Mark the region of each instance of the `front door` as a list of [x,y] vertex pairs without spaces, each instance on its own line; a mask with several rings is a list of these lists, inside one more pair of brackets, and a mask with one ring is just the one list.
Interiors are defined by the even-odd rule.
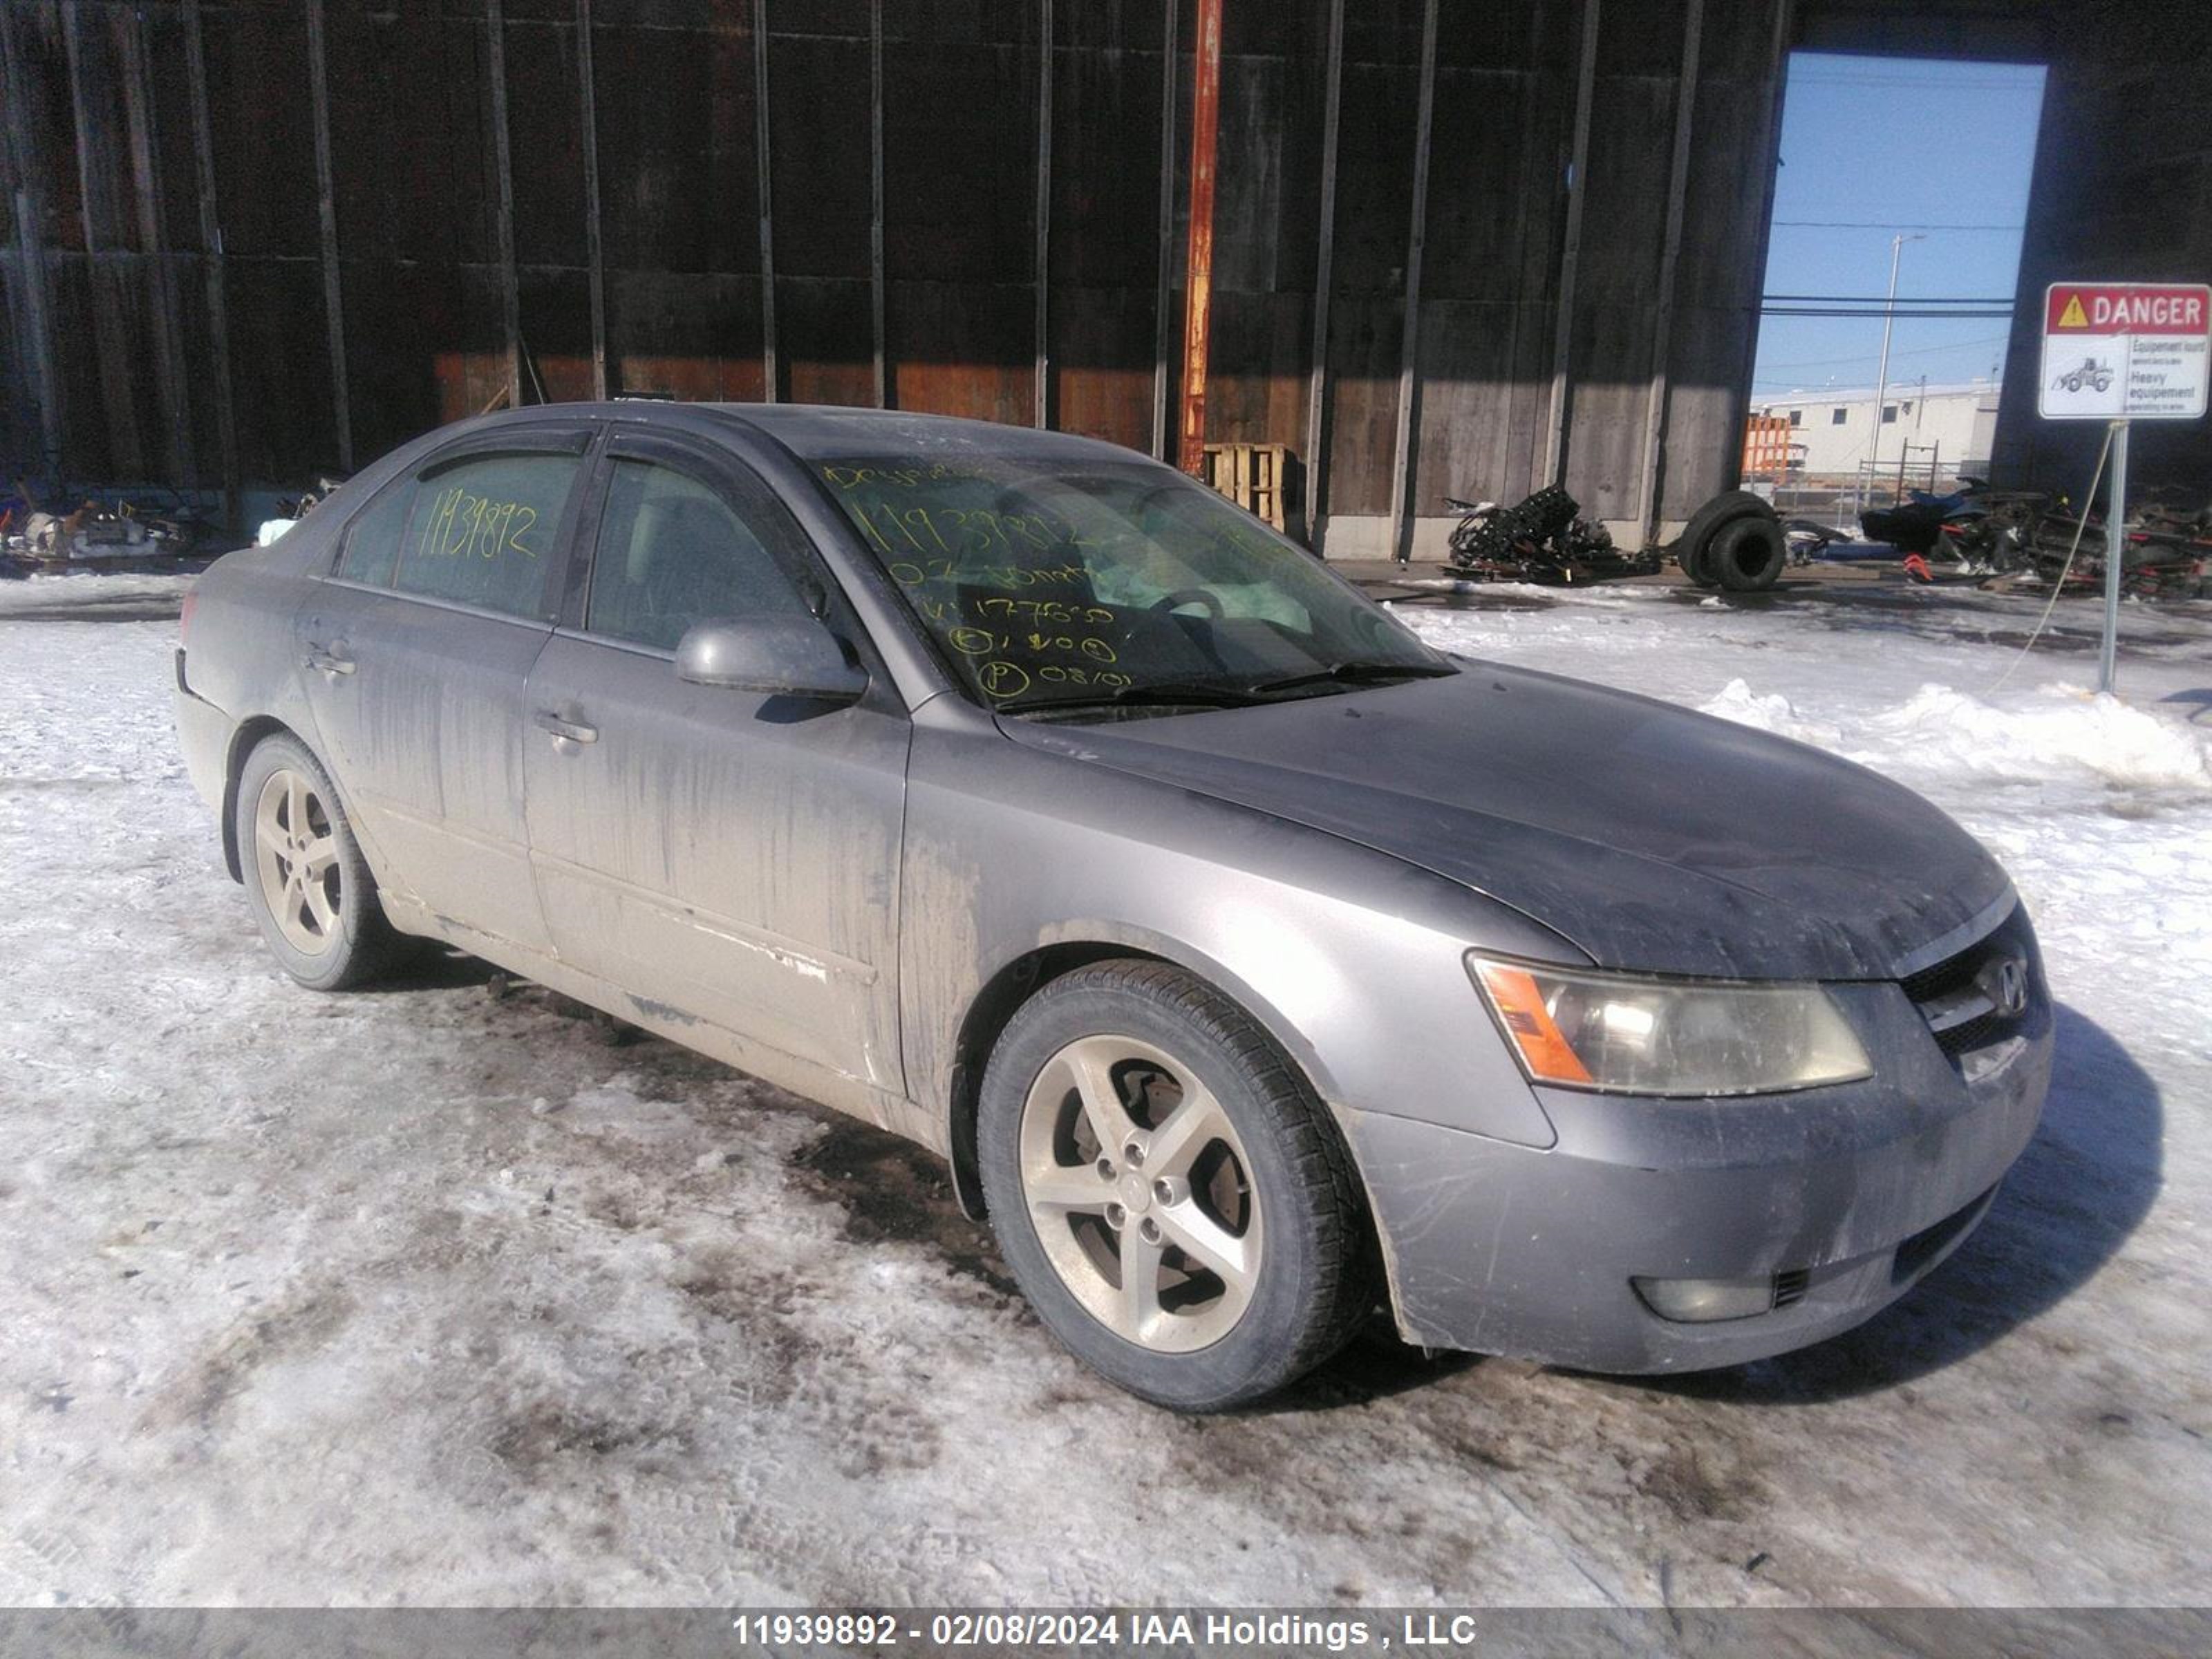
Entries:
[[705,1020],[740,1039],[879,1090],[902,1093],[896,1008],[896,927],[909,722],[880,675],[861,703],[842,708],[679,682],[672,659],[683,632],[699,621],[815,611],[849,641],[860,637],[799,526],[757,475],[727,457],[666,439],[631,436],[611,443],[596,495],[602,501],[588,576],[530,675],[526,784],[530,842],[543,909],[559,956],[615,984],[657,1020]]
[[528,860],[523,796],[526,678],[551,633],[565,522],[582,472],[588,429],[573,425],[504,436],[498,448],[446,452],[380,493],[349,526],[336,568],[298,613],[295,626],[301,672],[319,743],[380,879],[397,898],[416,901],[433,918],[540,951],[549,944]]

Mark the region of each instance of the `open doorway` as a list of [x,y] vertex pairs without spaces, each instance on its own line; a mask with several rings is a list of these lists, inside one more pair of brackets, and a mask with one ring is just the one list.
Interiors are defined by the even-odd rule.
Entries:
[[1961,476],[1985,476],[1995,436],[2045,82],[2040,65],[1800,52],[1790,59],[1745,457],[1747,483],[1773,491],[1781,511],[1850,527],[1864,506],[1888,503],[1905,489],[1949,490]]

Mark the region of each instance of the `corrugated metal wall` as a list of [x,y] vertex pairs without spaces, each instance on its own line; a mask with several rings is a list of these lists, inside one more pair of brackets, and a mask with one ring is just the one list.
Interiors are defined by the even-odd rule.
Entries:
[[[872,404],[1048,423],[1151,450],[1174,428],[1193,7],[1143,0],[0,0],[5,70],[4,441],[11,465],[82,481],[290,484],[485,406],[513,381],[525,401],[626,391]],[[1389,513],[1439,514],[1444,492],[1510,495],[1541,483],[1556,453],[1571,490],[1606,518],[1678,517],[1731,476],[1756,316],[1782,25],[1768,0],[1229,0],[1222,82],[1209,435],[1290,444],[1353,550],[1386,545]],[[1436,5],[1426,191],[1415,198],[1427,5]]]

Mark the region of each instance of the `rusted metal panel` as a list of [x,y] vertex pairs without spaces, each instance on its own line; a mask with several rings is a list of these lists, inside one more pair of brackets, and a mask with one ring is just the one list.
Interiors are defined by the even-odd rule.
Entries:
[[1032,388],[1026,344],[1033,319],[1030,285],[892,280],[887,299],[893,377],[892,401],[898,409],[957,415],[1017,424],[1027,423]]
[[[1582,207],[1586,234],[1604,235],[1604,256],[1579,262],[1573,292],[1574,331],[1570,356],[1569,425],[1557,467],[1568,489],[1591,516],[1620,521],[1638,515],[1643,458],[1642,435],[1657,312],[1653,286],[1663,236],[1668,199],[1669,151],[1653,137],[1669,130],[1676,92],[1674,76],[1652,74],[1650,63],[1639,58],[1638,73],[1600,73],[1595,79]],[[1605,27],[1656,27],[1651,0],[1646,0],[1640,16],[1619,25],[1609,9]],[[1680,0],[1674,0],[1673,35],[1680,39]]]
[[1052,215],[1053,45],[1054,0],[1038,0],[1040,35],[1036,84],[1037,107],[1035,198],[1035,251],[1031,268],[1035,295],[1034,361],[1031,423],[1040,428],[1052,423],[1049,336],[1050,319],[1050,233]]
[[1155,368],[1151,341],[1154,317],[1152,295],[1146,288],[1061,286],[1054,288],[1053,319],[1055,428],[1099,438],[1145,453],[1150,443]]
[[1677,81],[1666,216],[1656,289],[1656,310],[1638,485],[1638,520],[1644,540],[1656,539],[1663,428],[1668,399],[1671,318],[1674,305],[1699,67],[1705,0],[1687,0]]
[[1401,298],[1340,290],[1334,298],[1329,366],[1333,392],[1329,460],[1333,515],[1378,514],[1388,512],[1390,489],[1386,463],[1395,433],[1398,356],[1402,346],[1403,324]]
[[[1146,37],[1142,50],[1070,45],[1055,49],[1049,208],[1052,223],[1047,267],[1051,289],[1047,334],[1053,427],[1106,438],[1143,451],[1150,447],[1156,323],[1155,281],[1159,246],[1130,231],[1153,220],[1158,206],[1158,185],[1147,167],[1128,165],[1133,137],[1158,130],[1161,88],[1158,42]],[[1071,31],[1095,39],[1103,29],[1095,14],[1085,29],[1071,21]]]
[[9,162],[9,204],[17,258],[17,305],[22,314],[23,356],[39,386],[38,434],[42,471],[58,471],[62,464],[64,437],[63,383],[58,345],[53,285],[46,248],[50,240],[44,155],[38,135],[52,129],[40,123],[45,90],[26,60],[27,28],[19,26],[18,9],[0,0],[0,88],[12,112],[4,138]]
[[[759,274],[758,173],[754,104],[756,95],[750,32],[731,26],[696,32],[622,25],[611,21],[639,9],[595,0],[595,46],[605,251],[609,267],[635,272]],[[624,349],[653,350],[656,344],[617,336]]]
[[757,183],[757,222],[760,255],[763,398],[772,402],[780,398],[773,221],[774,189],[769,92],[769,39],[767,0],[751,0],[751,54],[755,81],[754,118]]
[[778,395],[798,402],[874,403],[874,349],[871,289],[872,137],[868,117],[869,50],[866,40],[821,34],[792,38],[777,33],[769,37],[771,195],[776,205],[775,231],[776,356],[781,378]]
[[1402,340],[1391,466],[1390,550],[1401,562],[1409,556],[1407,515],[1413,456],[1412,436],[1419,397],[1421,276],[1425,234],[1437,46],[1437,0],[1428,0],[1425,9],[1415,132],[1410,228],[1407,251]]
[[[357,442],[364,457],[378,454],[424,429],[480,410],[507,386],[503,274],[494,264],[364,259],[349,261],[346,270],[349,329],[363,347],[354,353],[352,383],[362,417]],[[418,342],[409,350],[368,350],[368,342],[397,340]],[[329,465],[327,453],[312,465]]]
[[522,363],[520,298],[516,267],[514,180],[506,63],[506,29],[502,0],[486,0],[485,33],[496,213],[495,221],[501,283],[503,344],[507,362],[507,389],[508,406],[520,406],[526,399]]
[[617,356],[613,369],[617,391],[665,392],[687,400],[762,401],[765,389],[760,326],[761,306],[758,276],[619,270],[610,272],[609,333]]
[[240,468],[246,478],[292,485],[337,464],[331,426],[332,396],[329,355],[323,346],[320,266],[314,261],[241,257],[229,261],[228,276],[234,376],[238,408],[247,414],[240,428]]
[[1555,314],[1550,393],[1542,477],[1549,483],[1563,475],[1570,411],[1569,367],[1577,300],[1576,290],[1587,186],[1588,157],[1598,45],[1601,33],[1601,0],[1583,0],[1581,16],[1573,125],[1565,182],[1565,225],[1555,287]]
[[54,253],[47,259],[48,282],[56,314],[55,362],[59,400],[64,414],[60,448],[61,470],[67,477],[97,478],[139,476],[128,468],[137,457],[118,454],[113,430],[106,417],[106,401],[102,374],[102,356],[95,329],[60,320],[91,319],[98,304],[114,304],[116,296],[100,294],[95,284],[95,265],[82,253]]
[[869,0],[869,74],[870,153],[869,265],[872,386],[873,402],[878,408],[889,406],[889,383],[886,358],[886,277],[884,235],[884,204],[883,30],[883,0]]
[[67,75],[73,147],[79,187],[77,210],[82,223],[81,247],[87,252],[141,251],[137,222],[131,210],[125,123],[113,118],[118,112],[127,112],[128,97],[116,98],[124,87],[123,66],[106,7],[63,0],[58,16]]
[[504,43],[515,259],[520,267],[558,265],[579,270],[588,266],[588,128],[582,118],[584,65],[574,10],[566,9],[560,22],[537,21],[520,14],[516,0],[505,0]]
[[[1170,439],[1165,392],[1182,354],[1177,167],[1188,158],[1192,7],[1165,0],[1073,6],[1040,0],[775,0],[771,34],[755,36],[751,8],[701,0],[320,0],[328,141],[325,210],[310,76],[268,68],[311,63],[302,0],[70,1],[82,74],[146,93],[85,100],[89,140],[77,144],[62,0],[3,0],[11,50],[11,155],[38,234],[9,260],[9,307],[35,370],[37,276],[91,244],[129,276],[75,270],[47,316],[54,356],[71,459],[111,469],[135,445],[144,469],[289,483],[337,460],[334,372],[348,375],[351,436],[364,454],[520,380],[528,397],[618,388],[898,403],[1023,421],[1050,422],[1135,445]],[[1223,11],[1204,435],[1299,445],[1338,514],[1427,514],[1445,487],[1507,493],[1543,472],[1565,195],[1582,0],[1437,0],[1433,138],[1417,307],[1406,308],[1425,0],[1342,6],[1334,191],[1324,228],[1334,0]],[[1650,329],[1673,169],[1650,138],[1678,102],[1672,62],[1644,63],[1653,40],[1678,39],[1685,0],[1607,0],[1585,179],[1591,224],[1607,222],[1607,259],[1581,262],[1567,374],[1578,406],[1571,460],[1641,501],[1656,381],[1662,380],[1661,515],[1730,447],[1722,386],[1747,366],[1758,278],[1745,169],[1764,165],[1772,18],[1760,0],[1708,0],[1677,234],[1679,307],[1663,341]],[[317,299],[318,276],[335,269],[341,307]],[[776,205],[763,286],[762,201]],[[1635,392],[1609,414],[1607,376]],[[773,314],[777,383],[763,373]]]
[[224,518],[232,518],[240,483],[236,410],[234,398],[226,273],[199,0],[184,0],[182,16],[185,72],[187,76],[194,187],[198,202],[199,240],[207,327],[205,359],[210,368]]
[[1332,288],[1343,55],[1345,0],[1329,0],[1322,147],[1317,215],[1316,259],[1312,310],[1308,405],[1302,448],[1305,464],[1305,514],[1308,534],[1316,550],[1321,546],[1326,513],[1329,303]]
[[869,406],[875,403],[870,286],[862,278],[778,276],[779,359],[785,381],[781,394],[789,401]]
[[322,268],[322,297],[327,333],[337,463],[342,471],[351,471],[354,457],[339,247],[334,192],[323,0],[305,0],[308,46],[307,76],[312,106]]
[[1291,290],[1254,292],[1216,289],[1212,310],[1212,364],[1207,378],[1206,437],[1210,443],[1271,443],[1285,441],[1285,434],[1296,433],[1303,422],[1310,302],[1306,295]]
[[606,330],[605,283],[600,185],[592,0],[575,0],[584,223],[586,257],[592,395],[603,399],[610,392]]
[[1178,463],[1183,471],[1196,476],[1203,470],[1206,434],[1206,387],[1212,302],[1212,266],[1221,46],[1222,0],[1196,0],[1196,45],[1194,55],[1188,222],[1186,243],[1183,364]]
[[[900,408],[963,414],[1018,423],[1030,421],[1034,400],[1035,52],[1005,39],[955,41],[941,32],[914,39],[912,15],[887,9],[884,108],[886,331],[891,402]],[[963,15],[962,27],[977,31],[1034,27],[1034,10],[1020,7],[1002,14]]]
[[140,249],[152,256],[139,276],[152,288],[155,381],[164,429],[159,452],[166,465],[161,477],[188,480],[197,476],[191,408],[181,358],[181,324],[174,267],[167,254],[155,87],[148,60],[144,13],[133,9],[113,15],[127,110],[131,178]]
[[551,270],[524,266],[518,277],[520,333],[524,349],[523,373],[534,401],[574,401],[597,397],[589,273],[574,269]]
[[1403,262],[1409,232],[1418,64],[1364,61],[1354,56],[1354,42],[1374,31],[1374,19],[1358,20],[1348,10],[1346,57],[1341,84],[1342,125],[1362,141],[1344,146],[1339,158],[1339,198],[1357,205],[1340,216],[1335,241],[1328,370],[1333,390],[1328,463],[1333,515],[1387,514],[1392,493],[1390,459],[1395,441],[1399,368],[1404,338]]
[[1151,454],[1164,460],[1168,454],[1168,404],[1174,316],[1170,303],[1175,260],[1176,120],[1178,111],[1178,10],[1176,0],[1164,0],[1160,64],[1159,163],[1155,316],[1155,363]]
[[1420,338],[1423,390],[1418,422],[1416,514],[1441,514],[1445,495],[1516,500],[1536,487],[1549,383],[1552,310],[1548,300],[1560,229],[1559,162],[1570,143],[1573,105],[1557,90],[1574,76],[1576,9],[1557,3],[1503,15],[1483,11],[1486,27],[1443,31],[1440,36]]

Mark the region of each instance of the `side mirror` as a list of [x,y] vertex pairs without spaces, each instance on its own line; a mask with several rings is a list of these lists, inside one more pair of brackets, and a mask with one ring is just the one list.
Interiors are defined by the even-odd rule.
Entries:
[[846,703],[858,700],[868,684],[867,673],[848,661],[842,647],[825,626],[810,617],[783,616],[757,619],[705,621],[692,627],[680,639],[674,659],[677,678],[694,684]]

